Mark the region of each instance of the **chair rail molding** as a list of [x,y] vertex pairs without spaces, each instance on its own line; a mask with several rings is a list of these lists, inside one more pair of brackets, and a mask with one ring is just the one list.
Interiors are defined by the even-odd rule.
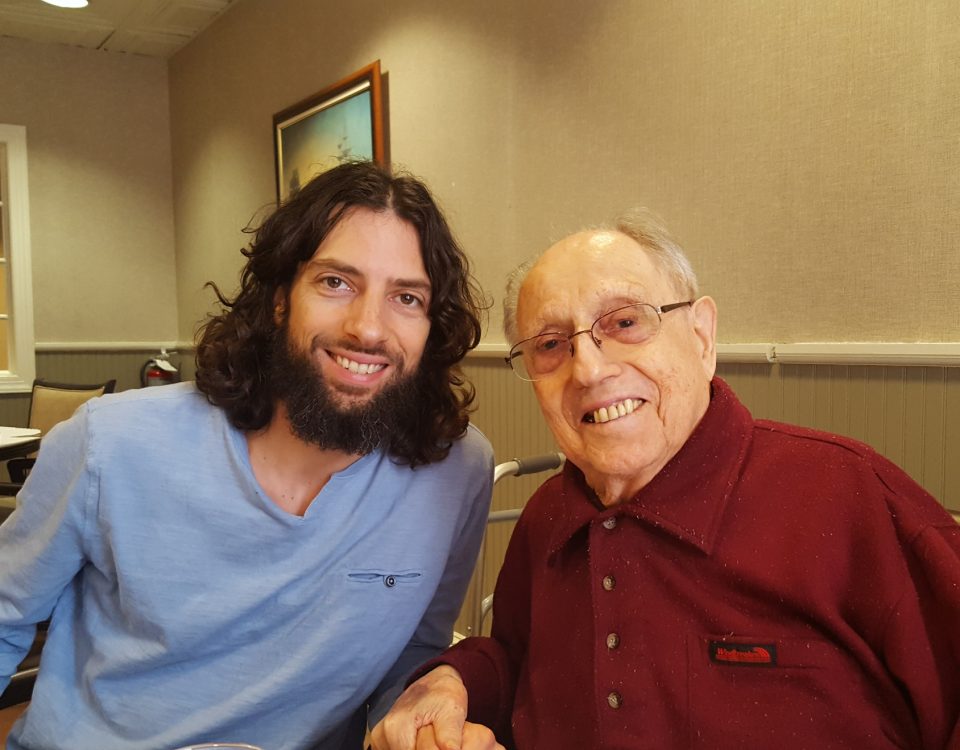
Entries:
[[37,342],[35,346],[37,352],[46,352],[50,353],[63,352],[123,352],[158,351],[165,348],[168,352],[191,350],[195,347],[193,342],[159,341],[116,341],[100,342],[83,341],[79,342]]
[[[951,367],[960,366],[960,342],[806,342],[802,343],[743,343],[717,344],[717,358],[720,363],[761,363],[890,366],[916,366],[920,367],[939,366]],[[485,358],[505,357],[510,349],[506,343],[482,342],[467,357]]]

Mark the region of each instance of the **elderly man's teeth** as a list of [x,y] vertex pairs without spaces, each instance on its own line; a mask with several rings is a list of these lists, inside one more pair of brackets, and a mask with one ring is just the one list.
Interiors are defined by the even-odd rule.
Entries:
[[614,420],[632,413],[642,404],[642,401],[633,399],[625,399],[624,401],[605,407],[601,407],[592,413],[593,423],[603,423]]
[[359,363],[336,354],[335,360],[339,365],[353,373],[363,375],[375,373],[385,368],[386,364],[363,363]]

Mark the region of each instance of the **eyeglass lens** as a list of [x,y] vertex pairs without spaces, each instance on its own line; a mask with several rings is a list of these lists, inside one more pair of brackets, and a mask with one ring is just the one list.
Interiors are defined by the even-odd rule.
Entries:
[[[534,337],[518,344],[511,352],[511,365],[518,376],[526,380],[537,380],[554,371],[572,356],[573,337],[588,332],[582,331],[574,334],[549,333]],[[607,341],[630,345],[637,345],[657,334],[660,324],[660,317],[654,307],[645,303],[638,303],[608,312],[596,320],[590,330],[593,339],[601,344]]]

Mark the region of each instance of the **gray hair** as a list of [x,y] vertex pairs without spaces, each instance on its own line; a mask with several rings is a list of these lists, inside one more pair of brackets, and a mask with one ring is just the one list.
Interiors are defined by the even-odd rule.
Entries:
[[519,338],[516,316],[519,295],[519,291],[530,270],[543,253],[543,251],[536,256],[517,266],[508,276],[505,296],[503,304],[503,324],[506,337],[511,347],[518,342]]
[[[699,295],[697,279],[692,267],[682,248],[674,239],[658,217],[647,208],[636,208],[619,216],[612,225],[597,227],[597,231],[617,231],[636,241],[645,251],[658,269],[671,283],[684,300],[695,300]],[[509,274],[503,306],[503,322],[506,338],[512,346],[519,338],[516,315],[520,288],[530,271],[545,251],[543,251],[531,259],[524,262]]]

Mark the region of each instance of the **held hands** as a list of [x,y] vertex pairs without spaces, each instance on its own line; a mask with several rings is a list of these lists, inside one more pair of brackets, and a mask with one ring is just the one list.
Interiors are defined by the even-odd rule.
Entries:
[[465,687],[457,671],[450,666],[441,665],[411,684],[399,698],[386,716],[373,730],[371,736],[373,750],[503,750],[502,746],[497,744],[491,731],[483,726],[465,721],[467,713],[467,696]]
[[[463,728],[462,742],[460,746],[461,750],[506,750],[503,746],[497,742],[492,732],[485,726],[466,721]],[[418,732],[416,750],[447,750],[447,746],[438,744],[433,725],[423,726]]]

